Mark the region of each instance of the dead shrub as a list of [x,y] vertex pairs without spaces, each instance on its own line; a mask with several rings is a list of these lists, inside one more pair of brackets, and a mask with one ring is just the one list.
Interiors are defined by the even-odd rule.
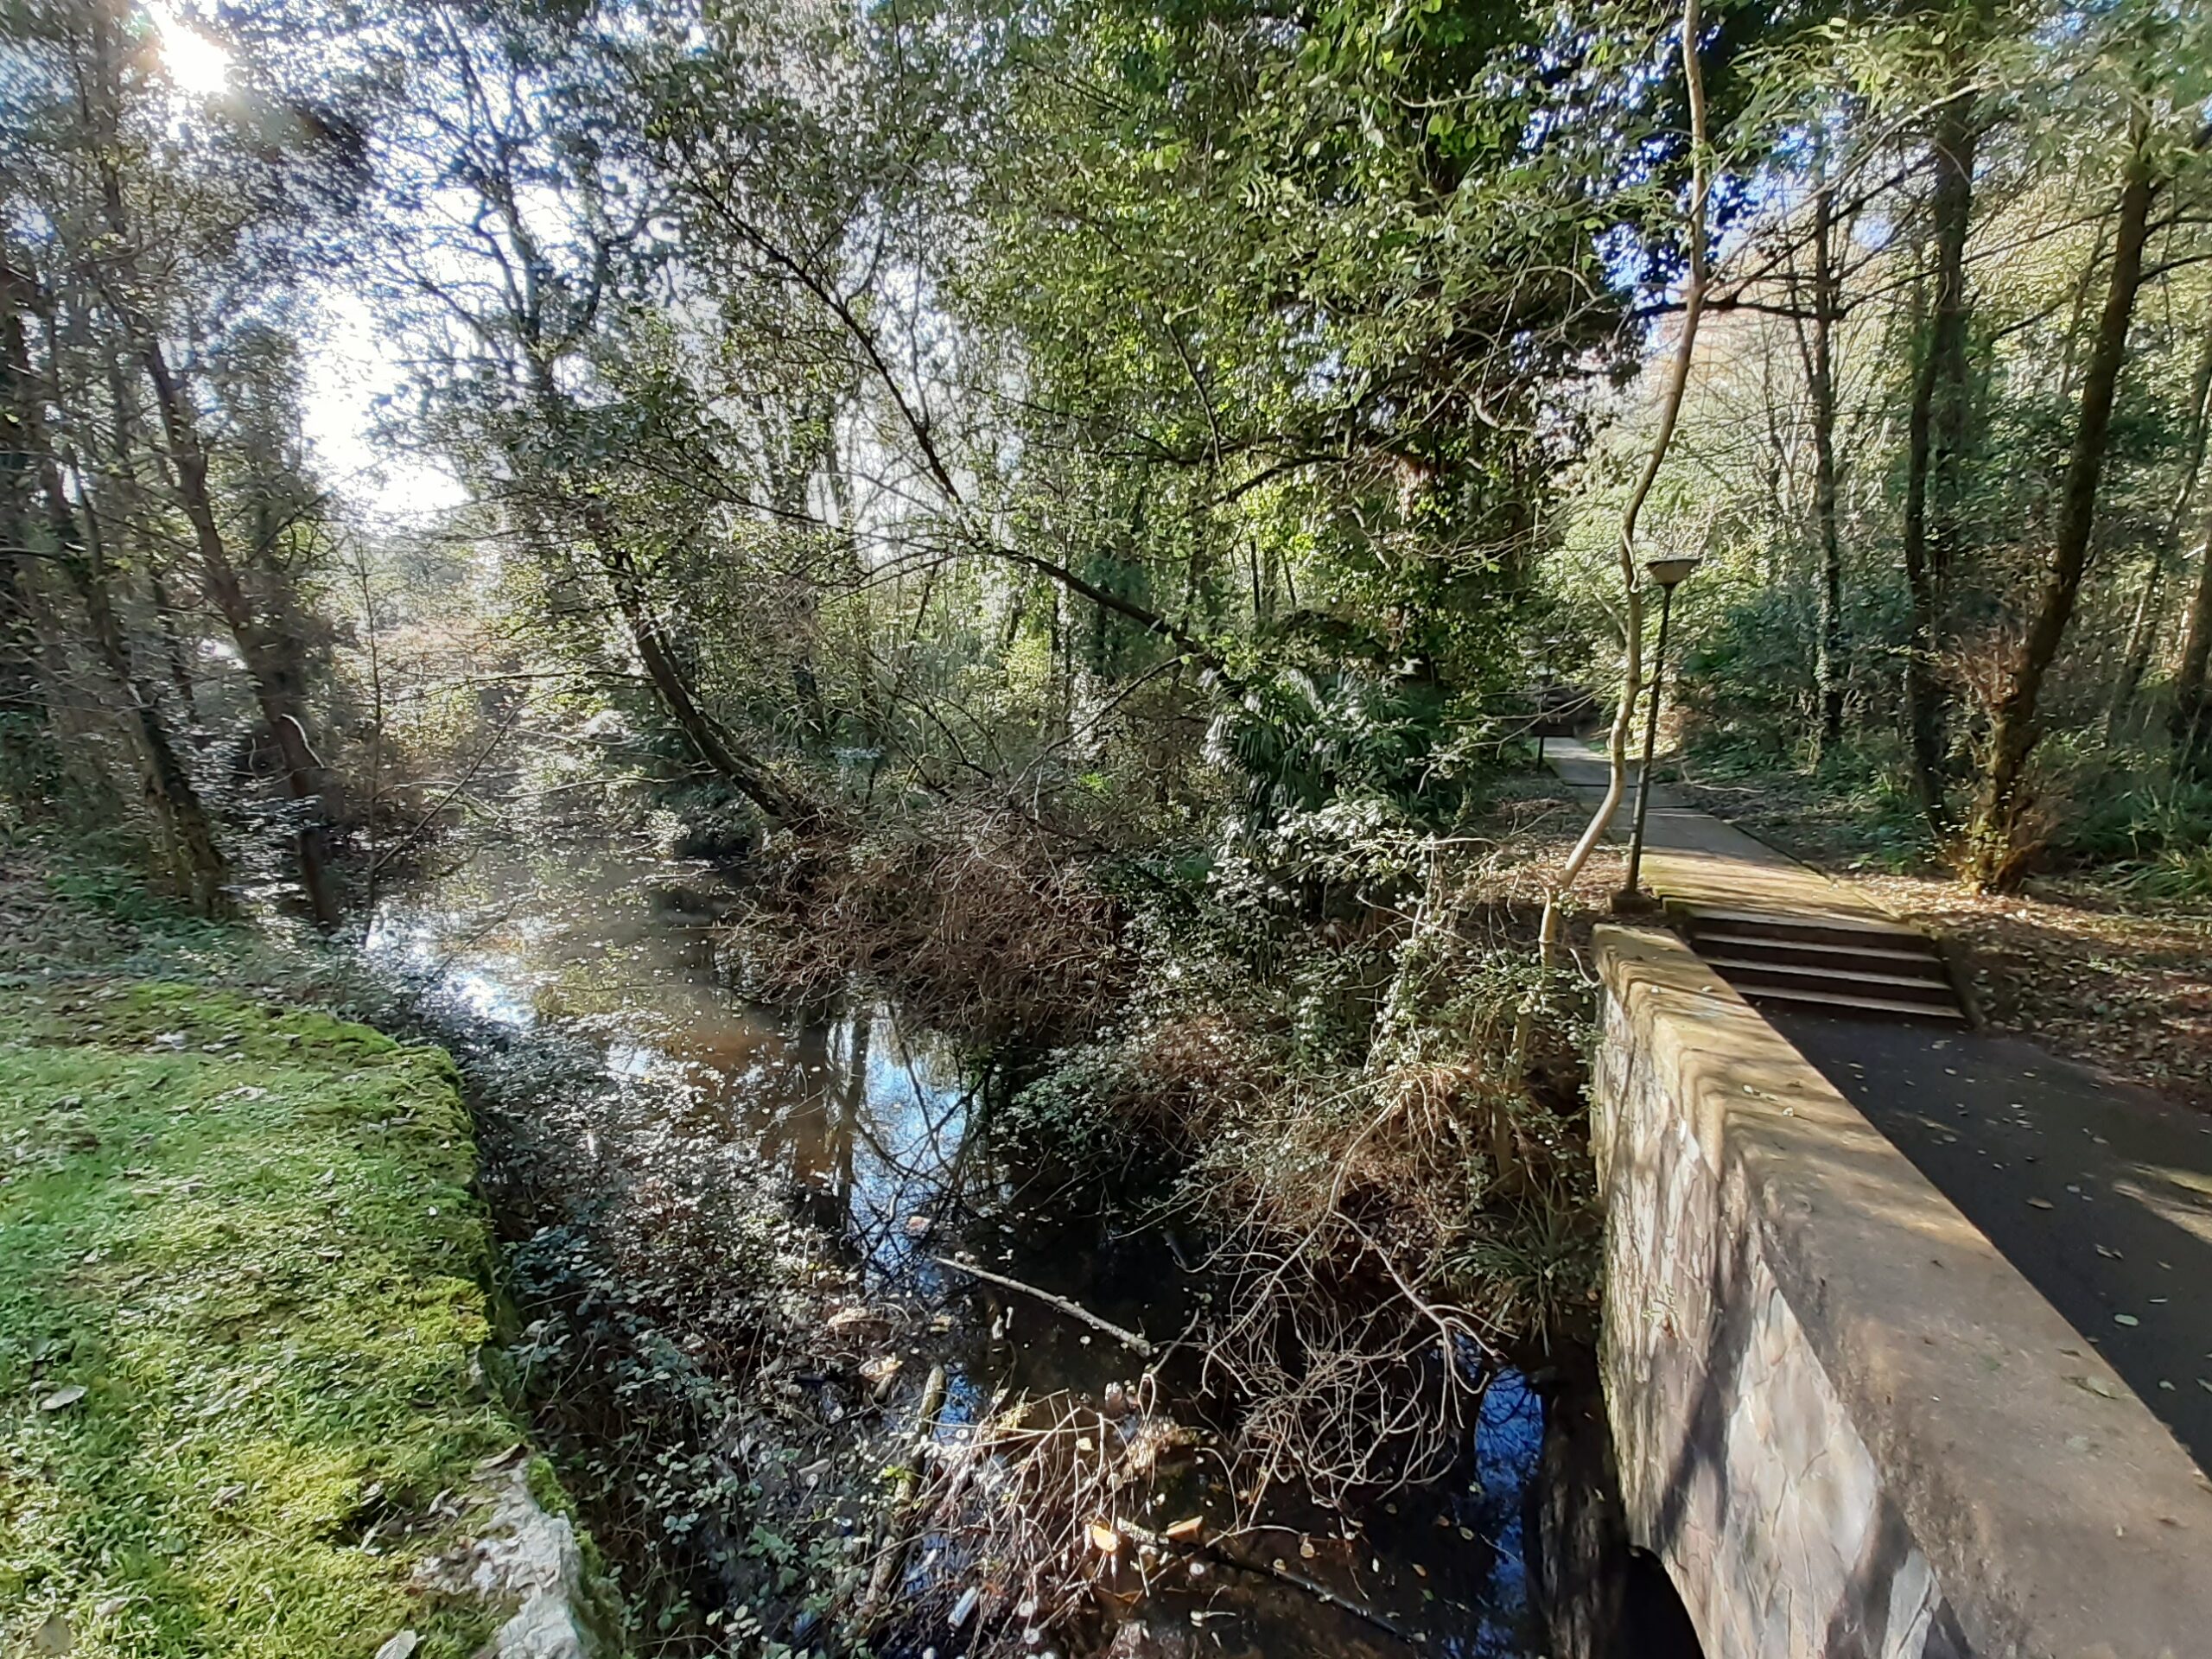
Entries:
[[981,1043],[1065,1040],[1093,1031],[1119,1001],[1127,986],[1115,906],[1065,843],[1032,819],[1011,809],[954,804],[865,836],[832,827],[787,849],[767,867],[756,912],[733,942],[740,982],[767,1001],[802,1006],[834,1000],[859,981],[895,994],[907,1013],[944,1031]]
[[1135,1137],[1164,1145],[1183,1172],[1170,1201],[1217,1241],[1208,1265],[1225,1287],[1217,1315],[1196,1334],[1209,1382],[1240,1402],[1240,1430],[1231,1451],[1239,1485],[1251,1491],[1287,1480],[1332,1500],[1356,1488],[1416,1484],[1451,1462],[1503,1346],[1563,1323],[1586,1303],[1589,1267],[1589,1184],[1582,1142],[1571,1122],[1476,1058],[1417,1058],[1364,1069],[1298,1070],[1287,1063],[1284,1039],[1212,1007],[1177,1017],[1154,1017],[1121,1039],[1070,1059],[1018,1103],[1020,1130],[1069,1144],[1101,1117],[1116,1127],[1104,1141]]
[[[994,1400],[981,1417],[924,1445],[922,1491],[914,1512],[920,1572],[899,1599],[898,1624],[921,1635],[953,1631],[971,1659],[1034,1651],[1041,1631],[1065,1632],[1095,1617],[1094,1588],[1110,1591],[1127,1568],[1135,1584],[1150,1567],[1126,1530],[1145,1516],[1160,1421],[1132,1403],[1114,1417],[1065,1393],[1037,1399]],[[1138,1388],[1149,1404],[1150,1378]]]
[[1457,1453],[1484,1383],[1507,1344],[1555,1323],[1585,1282],[1574,1260],[1587,1201],[1576,1138],[1522,1090],[1500,1084],[1476,1064],[1426,1062],[1344,1078],[1326,1092],[1294,1086],[1274,1091],[1198,1148],[1188,1184],[1208,1195],[1221,1232],[1214,1262],[1232,1280],[1231,1315],[1208,1332],[1207,1363],[1249,1402],[1239,1446],[1253,1483],[1291,1479],[1334,1498],[1352,1489],[1416,1484],[1441,1471]]

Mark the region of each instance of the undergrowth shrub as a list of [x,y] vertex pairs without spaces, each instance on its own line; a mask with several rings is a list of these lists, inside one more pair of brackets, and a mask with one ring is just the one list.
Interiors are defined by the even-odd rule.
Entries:
[[1014,808],[957,803],[863,832],[836,826],[789,844],[766,859],[755,914],[734,941],[734,968],[741,984],[768,1000],[802,1007],[832,1001],[858,980],[895,994],[910,1014],[944,1032],[982,1043],[1059,1040],[1096,1028],[1118,1001],[1123,987],[1116,903],[1066,843]]
[[1123,1017],[1085,1043],[1067,1048],[1010,1103],[999,1127],[1027,1145],[1077,1165],[1127,1160],[1133,1146],[1154,1147],[1175,1174],[1164,1208],[1198,1223],[1230,1292],[1201,1335],[1209,1369],[1231,1385],[1243,1405],[1238,1447],[1249,1481],[1301,1480],[1325,1492],[1378,1481],[1421,1480],[1453,1456],[1484,1371],[1512,1343],[1574,1323],[1586,1311],[1593,1263],[1591,1184],[1575,1100],[1511,1072],[1504,1062],[1515,1013],[1535,987],[1525,942],[1485,904],[1488,872],[1478,865],[1456,884],[1435,878],[1406,912],[1370,912],[1356,928],[1294,925],[1241,875],[1201,892],[1164,893],[1138,910],[1128,931],[1133,982]]
[[2114,885],[2145,897],[2169,899],[2212,899],[2212,781],[2175,772],[2164,750],[2094,747],[2053,741],[2044,767],[2060,777],[2069,803],[2063,832],[2049,849],[2050,861],[2067,868],[2105,867]]
[[[1457,1456],[1484,1376],[1524,1338],[1580,1319],[1591,1283],[1592,1191],[1575,1093],[1577,996],[1539,975],[1529,948],[1535,912],[1522,897],[1530,844],[1471,817],[1446,832],[1378,792],[1307,806],[1280,794],[1226,811],[1209,849],[1124,856],[1051,833],[1032,815],[978,802],[944,803],[868,833],[824,832],[763,855],[760,878],[766,915],[733,941],[742,983],[779,1001],[834,998],[861,980],[899,996],[907,1012],[972,1040],[1054,1049],[994,1120],[994,1139],[1077,1180],[1141,1173],[1161,1211],[1211,1243],[1211,1271],[1229,1287],[1198,1333],[1210,1376],[1241,1403],[1241,1484],[1291,1478],[1325,1491],[1423,1479]],[[1524,1076],[1507,1062],[1516,1013],[1533,1001],[1548,1017],[1537,1065]]]

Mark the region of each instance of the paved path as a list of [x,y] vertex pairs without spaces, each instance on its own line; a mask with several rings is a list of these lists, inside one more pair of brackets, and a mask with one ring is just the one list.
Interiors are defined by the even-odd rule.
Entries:
[[1768,1011],[1769,1020],[1920,1169],[2113,1367],[2205,1469],[2212,1471],[2212,1116],[2101,1078],[2015,1037]]
[[[1811,918],[1893,924],[1896,918],[1857,890],[1831,880],[1721,820],[1689,805],[1669,786],[1655,784],[1647,817],[1643,874],[1646,885],[1662,898],[1719,908],[1770,910]],[[1547,747],[1546,759],[1554,771],[1594,809],[1607,785],[1608,765],[1603,746],[1561,741]],[[1634,771],[1609,830],[1615,839],[1625,840],[1634,817]]]
[[[2019,1037],[1766,1008],[1766,1018],[1919,1168],[2107,1359],[2204,1469],[2212,1471],[2212,1117],[2059,1059]],[[1657,893],[1688,902],[1834,918],[1891,919],[1872,902],[1656,786],[1646,830],[1645,876]],[[1568,752],[1552,758],[1554,770],[1594,804],[1605,782],[1603,753]],[[1624,836],[1632,796],[1613,827]]]

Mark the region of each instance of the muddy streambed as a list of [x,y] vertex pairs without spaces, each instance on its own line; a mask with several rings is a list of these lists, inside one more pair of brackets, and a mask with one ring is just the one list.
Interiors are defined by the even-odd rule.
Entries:
[[[1471,1417],[1457,1462],[1441,1479],[1341,1510],[1293,1493],[1231,1493],[1209,1447],[1219,1411],[1192,1363],[1147,1364],[1109,1335],[1036,1299],[945,1266],[963,1260],[1076,1303],[1112,1324],[1166,1344],[1215,1292],[1195,1243],[1098,1193],[1053,1184],[996,1154],[980,1127],[1004,1080],[993,1065],[874,1004],[803,1020],[743,1002],[717,970],[718,924],[730,893],[712,868],[608,846],[548,849],[485,849],[388,893],[378,907],[365,950],[381,976],[407,985],[478,1086],[527,1132],[542,1119],[535,1166],[486,1180],[492,1199],[537,1224],[515,1249],[524,1266],[562,1226],[540,1189],[600,1193],[664,1275],[658,1293],[627,1299],[586,1275],[568,1294],[613,1306],[671,1355],[635,1379],[611,1382],[590,1351],[537,1353],[537,1323],[518,1345],[536,1397],[550,1390],[563,1453],[594,1465],[593,1437],[625,1440],[635,1482],[680,1511],[701,1560],[728,1567],[690,1586],[668,1650],[748,1652],[767,1641],[829,1649],[832,1627],[779,1592],[804,1579],[800,1543],[733,1532],[744,1500],[844,1481],[849,1554],[858,1555],[885,1491],[891,1449],[912,1431],[931,1370],[943,1369],[945,1402],[933,1435],[940,1465],[1010,1401],[1051,1398],[1089,1416],[1080,1444],[1175,1424],[1181,1454],[1134,1503],[1133,1525],[1161,1531],[1199,1516],[1226,1550],[1205,1557],[1122,1540],[1099,1616],[1020,1643],[1034,1653],[1512,1656],[1551,1653],[1561,1610],[1540,1605],[1529,1533],[1541,1468],[1592,1467],[1587,1392],[1555,1385],[1550,1364],[1498,1368]],[[764,1277],[822,1278],[761,1211],[759,1193],[772,1188],[804,1236],[830,1240],[840,1283],[789,1286],[800,1320],[852,1320],[861,1385],[798,1367],[777,1384],[825,1437],[848,1427],[849,1456],[761,1472],[755,1445],[773,1430],[648,1404],[689,1366],[704,1374],[743,1344],[743,1312],[717,1311],[715,1279],[725,1268],[758,1298]],[[924,1532],[906,1554],[892,1603],[955,1610],[973,1552]],[[647,1529],[648,1494],[592,1517],[602,1534]],[[1575,1597],[1614,1609],[1623,1589],[1578,1563]],[[980,1634],[944,1622],[933,1627],[946,1659]],[[597,1414],[560,1414],[568,1387],[598,1395]],[[876,1650],[924,1652],[904,1645],[896,1613],[881,1622]],[[721,1497],[683,1510],[685,1476]],[[607,1540],[636,1593],[626,1535]],[[1560,1432],[1571,1417],[1583,1438],[1562,1457]],[[1680,1650],[1653,1639],[1626,1650],[1654,1657]]]

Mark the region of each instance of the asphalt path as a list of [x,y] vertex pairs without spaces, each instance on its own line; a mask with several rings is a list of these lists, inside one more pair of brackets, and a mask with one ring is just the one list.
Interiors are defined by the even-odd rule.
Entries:
[[1769,1011],[1769,1020],[1921,1170],[2106,1358],[2204,1470],[2212,1470],[2212,1116],[2182,1107],[2145,1090],[2109,1081],[2014,1037]]

